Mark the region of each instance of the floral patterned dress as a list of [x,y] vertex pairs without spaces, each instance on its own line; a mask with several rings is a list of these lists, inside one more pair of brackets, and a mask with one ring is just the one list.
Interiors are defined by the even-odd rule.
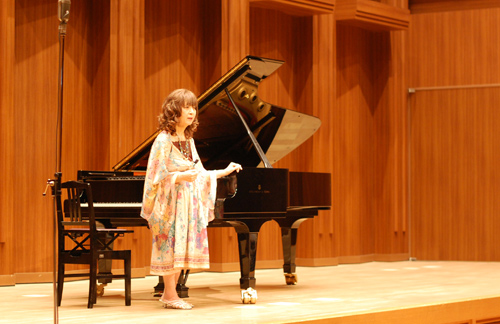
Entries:
[[[206,171],[200,162],[195,163],[186,158],[172,142],[172,136],[164,130],[157,137],[154,142],[150,153],[145,181],[144,192],[141,216],[147,220],[153,236],[151,263],[151,274],[166,275],[183,268],[202,269],[209,268],[209,256],[207,232],[207,225],[214,217],[214,207],[217,181],[215,171]],[[195,182],[185,182],[175,183],[178,173],[194,168],[200,171]],[[194,139],[189,140],[193,160],[198,161],[199,157],[194,144]]]

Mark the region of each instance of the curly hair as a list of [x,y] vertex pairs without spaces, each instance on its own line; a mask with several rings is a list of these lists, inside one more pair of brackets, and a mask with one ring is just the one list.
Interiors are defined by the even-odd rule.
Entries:
[[187,139],[192,138],[199,124],[198,119],[198,102],[194,93],[186,89],[178,89],[171,92],[165,100],[162,106],[162,113],[158,116],[159,124],[158,129],[167,131],[172,135],[176,135],[176,125],[180,116],[181,116],[183,107],[192,106],[196,111],[196,116],[192,124],[185,129],[185,135]]

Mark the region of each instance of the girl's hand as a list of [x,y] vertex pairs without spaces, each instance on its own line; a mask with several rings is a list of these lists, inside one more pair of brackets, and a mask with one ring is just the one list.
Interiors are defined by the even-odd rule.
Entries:
[[181,180],[184,181],[191,182],[195,181],[198,175],[199,171],[198,171],[194,169],[189,169],[191,170],[184,171],[181,175]]
[[235,171],[238,172],[241,170],[242,170],[242,166],[239,164],[232,162],[225,168],[225,172],[227,176],[228,175]]

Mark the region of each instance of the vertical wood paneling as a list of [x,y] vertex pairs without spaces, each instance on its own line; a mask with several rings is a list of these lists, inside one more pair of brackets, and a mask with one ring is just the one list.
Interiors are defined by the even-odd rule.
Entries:
[[[200,86],[202,73],[202,63],[201,59],[203,51],[202,37],[204,30],[202,16],[202,7],[199,0],[192,0],[183,2],[167,1],[147,1],[145,14],[148,18],[145,22],[145,30],[144,79],[146,96],[144,105],[140,108],[141,114],[141,135],[137,134],[137,140],[141,141],[153,133],[158,126],[157,117],[160,112],[163,101],[172,90],[179,88],[188,88],[196,94],[201,92]],[[191,23],[187,23],[185,17],[190,17]],[[207,35],[210,29],[206,31]]]
[[336,151],[340,170],[333,174],[333,183],[339,183],[340,187],[335,203],[340,204],[338,208],[341,262],[354,262],[374,260],[388,261],[407,258],[408,249],[407,216],[407,186],[406,167],[407,163],[406,102],[405,98],[407,74],[403,59],[406,52],[406,32],[373,32],[349,26],[337,26],[337,113],[334,118],[340,121],[335,134],[340,140],[340,150]]
[[82,18],[81,28],[84,30],[88,28],[87,36],[84,40],[84,47],[90,47],[86,51],[88,66],[87,70],[82,72],[86,82],[90,88],[89,101],[89,105],[85,107],[86,113],[81,117],[88,133],[94,135],[88,137],[88,141],[83,141],[82,145],[86,146],[84,159],[81,163],[73,165],[78,169],[99,170],[109,170],[110,165],[113,165],[117,161],[110,161],[110,90],[111,86],[110,79],[110,0],[104,0],[102,1],[86,1],[86,16]]
[[250,23],[249,19],[250,15],[249,10],[249,0],[221,0],[221,9],[222,13],[221,18],[221,65],[222,73],[224,73],[238,63],[244,56],[248,54],[249,47]]
[[409,4],[407,3],[410,1],[406,0],[380,0],[379,2],[396,7],[397,8],[408,9]]
[[[102,120],[102,114],[97,110],[97,115],[93,109],[104,106],[98,102],[93,102],[92,84],[95,79],[92,67],[92,50],[99,47],[89,47],[87,41],[93,38],[96,25],[102,27],[97,20],[90,25],[86,19],[92,11],[85,3],[79,2],[71,5],[70,18],[65,42],[63,92],[63,132],[61,166],[63,174],[63,181],[75,179],[78,168],[93,167],[87,157],[99,153],[99,147],[109,148],[104,145],[108,140],[107,135],[99,146],[93,134],[99,133],[100,129],[93,129],[94,120]],[[105,154],[100,158],[107,163]],[[57,63],[58,54],[54,58]],[[102,100],[107,99],[103,95]]]
[[[336,29],[334,15],[319,15],[313,17],[313,50],[311,114],[319,118],[323,123],[312,139],[313,145],[312,159],[312,172],[326,172],[332,174],[339,174],[340,140],[334,133],[341,121],[336,117],[336,113],[339,108],[336,101],[331,99],[337,96],[335,85],[336,79]],[[331,211],[320,211],[318,217],[301,225],[299,243],[302,248],[297,249],[299,257],[317,260],[312,264],[337,264],[340,246],[338,232],[339,228],[338,224],[339,220],[337,210],[339,204],[337,198],[341,189],[338,182],[332,182],[332,204]],[[312,241],[313,245],[306,249],[307,243]],[[312,232],[306,227],[313,226]]]
[[373,90],[371,61],[367,58],[371,55],[370,46],[371,33],[357,28],[341,26],[337,26],[337,95],[338,113],[337,118],[342,121],[336,134],[341,140],[342,145],[340,165],[341,172],[334,181],[338,181],[343,187],[339,198],[342,202],[339,212],[339,232],[341,244],[341,256],[361,256],[373,253],[374,233],[370,230],[373,226],[374,211],[373,198],[375,168],[374,164],[375,158],[374,141],[376,137],[373,120],[373,108],[372,102]]
[[[55,169],[55,146],[57,102],[58,40],[58,25],[56,4],[52,1],[22,1],[15,1],[15,65],[14,82],[15,86],[14,101],[14,123],[15,127],[13,156],[16,168],[11,169],[15,182],[13,194],[15,209],[11,211],[14,215],[14,232],[16,257],[12,260],[15,272],[35,272],[50,271],[53,258],[53,229],[52,198],[42,196],[48,178],[53,177]],[[36,253],[27,253],[33,250],[33,246],[37,247]]]
[[499,77],[500,61],[499,57],[500,49],[500,27],[497,21],[500,14],[500,9],[455,11],[413,15],[411,33],[410,31],[411,47],[409,53],[409,70],[411,77],[411,82],[410,86],[414,88],[423,87],[466,85],[498,83]]
[[144,0],[137,1],[133,0],[111,0],[110,21],[110,140],[110,161],[119,161],[142,142],[136,138],[136,134],[138,123],[144,103],[144,73],[145,69],[144,34]]
[[[15,147],[14,139],[15,133],[14,98],[15,36],[15,4],[14,0],[8,0],[0,8],[0,144],[0,157],[0,170],[15,170],[15,162],[13,154]],[[10,188],[14,188],[14,184],[16,180],[13,172],[5,172],[3,179],[3,188],[0,195],[0,265],[0,276],[6,276],[11,275],[14,271],[13,257],[15,254],[15,243],[13,230],[15,217],[14,208],[14,195],[8,192]],[[12,280],[0,280],[0,283],[13,284]]]
[[201,2],[200,10],[202,12],[200,20],[202,23],[202,37],[201,41],[202,47],[201,58],[202,58],[200,91],[207,89],[215,82],[216,82],[224,71],[221,69],[222,41],[222,4],[220,0],[205,0]]
[[[498,141],[498,115],[496,111],[500,92],[498,87],[488,87],[488,84],[499,84],[500,52],[499,40],[500,28],[497,22],[500,15],[500,9],[489,9],[426,13],[413,16],[410,38],[410,86],[418,89],[411,97],[411,147],[410,178],[411,188],[410,209],[412,238],[411,242],[412,256],[421,259],[458,260],[499,260],[498,241],[492,231],[498,227],[497,216],[499,209],[496,197],[498,193],[498,176],[496,171],[499,157],[495,148]],[[436,88],[432,91],[418,90],[426,88]]]
[[[404,254],[400,258],[407,258],[408,249],[407,204],[408,197],[407,188],[407,115],[406,100],[407,86],[407,69],[404,65],[408,32],[401,31],[389,33],[377,33],[372,35],[373,71],[374,86],[373,99],[376,140],[375,145],[375,163],[374,181],[375,185],[373,194],[375,211],[374,216],[375,252],[379,258],[384,258],[384,255],[391,255]],[[398,256],[387,256],[392,259]]]
[[469,10],[475,9],[496,8],[500,7],[500,3],[496,0],[409,0],[409,8],[411,12],[416,14],[423,13],[446,11]]
[[500,173],[498,169],[500,155],[496,147],[500,137],[500,115],[496,106],[500,98],[500,88],[429,91],[419,91],[413,95],[411,100],[412,114],[411,165],[412,193],[411,210],[413,230],[412,249],[413,255],[419,259],[440,260],[500,261],[499,238],[495,233],[500,226],[500,221],[497,216],[500,206],[497,198],[500,193]]

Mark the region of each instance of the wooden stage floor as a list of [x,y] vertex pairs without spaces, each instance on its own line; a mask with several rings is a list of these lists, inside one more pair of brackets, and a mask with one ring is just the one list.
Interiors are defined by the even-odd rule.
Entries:
[[[62,305],[58,309],[59,323],[213,323],[372,323],[454,323],[500,323],[500,262],[444,262],[405,261],[401,262],[376,262],[326,267],[298,267],[298,285],[286,286],[281,269],[256,270],[258,298],[257,304],[242,304],[239,296],[239,272],[220,273],[206,272],[191,274],[188,280],[190,298],[187,300],[196,306],[191,310],[164,309],[151,293],[158,277],[135,278],[132,282],[132,305],[127,307],[124,303],[122,280],[117,280],[106,287],[104,296],[99,298],[93,309],[86,309],[88,281],[74,281],[65,283]],[[52,283],[37,284],[19,284],[15,286],[0,287],[0,323],[54,323]]]

